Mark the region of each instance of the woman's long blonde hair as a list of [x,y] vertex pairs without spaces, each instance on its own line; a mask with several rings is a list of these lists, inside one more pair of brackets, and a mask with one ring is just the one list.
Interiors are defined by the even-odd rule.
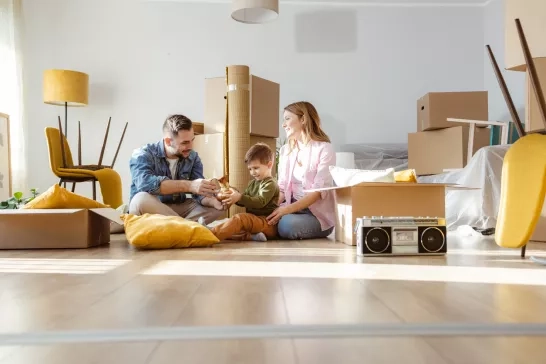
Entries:
[[[320,126],[321,122],[319,115],[315,107],[310,102],[304,101],[300,101],[287,105],[284,110],[292,113],[303,119],[302,132],[308,140],[324,142],[330,143],[330,139]],[[289,148],[289,153],[296,147],[297,143],[296,139],[288,140]]]

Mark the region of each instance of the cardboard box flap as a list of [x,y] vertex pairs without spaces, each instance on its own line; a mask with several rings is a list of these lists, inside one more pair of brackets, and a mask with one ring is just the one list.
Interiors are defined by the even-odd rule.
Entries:
[[114,209],[110,208],[95,208],[89,210],[107,219],[122,225],[124,224],[120,217],[121,213],[118,211]]
[[0,210],[0,214],[19,214],[23,215],[27,214],[72,214],[86,210],[84,209],[79,208],[75,209],[6,209]]
[[[0,210],[0,214],[16,214],[20,215],[43,214],[61,214],[65,215],[69,214],[73,214],[87,210],[82,208],[77,208],[75,209],[6,209]],[[109,220],[117,223],[123,225],[123,222],[120,217],[120,212],[114,209],[110,208],[96,208],[88,210]]]
[[304,190],[304,192],[316,192],[332,190],[338,190],[347,188],[360,187],[405,187],[409,186],[416,187],[436,187],[440,186],[450,190],[461,190],[478,189],[482,189],[477,187],[473,187],[463,186],[455,184],[443,183],[425,183],[403,182],[363,182],[352,185],[344,186],[339,186],[320,188],[314,189]]

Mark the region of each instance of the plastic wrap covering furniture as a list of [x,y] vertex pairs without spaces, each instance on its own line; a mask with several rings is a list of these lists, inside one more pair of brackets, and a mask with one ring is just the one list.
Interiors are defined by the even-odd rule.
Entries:
[[480,188],[475,190],[452,190],[446,192],[446,220],[449,230],[455,230],[460,226],[466,225],[480,229],[495,228],[500,198],[501,175],[504,156],[510,145],[501,145],[497,146],[490,146],[479,149],[465,168],[458,170],[436,175],[418,177],[418,183],[451,183]]
[[407,144],[385,143],[363,143],[361,144],[347,144],[339,146],[337,152],[353,152],[355,155],[355,168],[365,170],[385,170],[389,168],[393,168],[396,171],[407,169],[408,165],[408,149]]

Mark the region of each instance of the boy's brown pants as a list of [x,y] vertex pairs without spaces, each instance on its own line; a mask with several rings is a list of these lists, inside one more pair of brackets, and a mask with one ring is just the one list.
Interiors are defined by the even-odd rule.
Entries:
[[211,229],[213,233],[220,241],[229,239],[232,240],[251,240],[251,234],[263,233],[268,238],[274,238],[277,234],[277,225],[269,225],[266,219],[266,216],[258,216],[247,213],[238,213],[223,223],[216,226]]

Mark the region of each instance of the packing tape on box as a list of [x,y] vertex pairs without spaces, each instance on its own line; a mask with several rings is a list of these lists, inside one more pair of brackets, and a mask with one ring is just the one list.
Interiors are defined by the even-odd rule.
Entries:
[[227,86],[228,92],[240,90],[247,91],[251,90],[250,89],[250,85],[248,84],[236,85],[238,84],[230,84]]
[[416,323],[385,323],[383,324],[290,325],[209,326],[164,327],[150,328],[139,328],[119,330],[90,330],[58,331],[15,333],[0,333],[0,345],[6,346],[27,345],[50,345],[64,343],[145,342],[193,340],[227,340],[260,339],[304,338],[405,337],[423,336],[434,337],[442,336],[446,337],[465,336],[503,337],[510,336],[526,337],[531,336],[546,336],[546,323],[540,323],[428,323],[424,324]]

